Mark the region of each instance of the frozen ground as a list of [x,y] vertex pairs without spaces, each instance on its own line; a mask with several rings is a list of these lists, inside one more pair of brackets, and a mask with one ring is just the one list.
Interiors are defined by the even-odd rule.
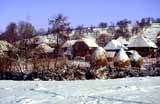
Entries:
[[143,78],[130,78],[118,79],[112,80],[114,79],[104,80],[100,80],[78,81],[0,81],[0,104],[160,104],[160,77],[147,77]]

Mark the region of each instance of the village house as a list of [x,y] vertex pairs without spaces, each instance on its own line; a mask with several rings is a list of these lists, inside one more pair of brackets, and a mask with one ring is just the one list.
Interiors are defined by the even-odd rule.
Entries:
[[81,38],[83,39],[79,39],[78,42],[77,40],[73,46],[73,54],[74,58],[75,56],[79,56],[84,57],[88,55],[91,55],[93,52],[98,46],[94,40],[85,38]]
[[79,40],[68,40],[62,45],[63,55],[64,56],[68,57],[68,59],[72,59],[73,55],[73,51],[72,53],[73,49],[72,50],[73,45]]
[[156,54],[157,47],[156,44],[149,39],[142,35],[139,35],[131,38],[129,43],[127,47],[128,47],[129,50],[136,50],[142,57],[146,57],[149,56],[147,57],[151,56],[149,57],[157,55]]

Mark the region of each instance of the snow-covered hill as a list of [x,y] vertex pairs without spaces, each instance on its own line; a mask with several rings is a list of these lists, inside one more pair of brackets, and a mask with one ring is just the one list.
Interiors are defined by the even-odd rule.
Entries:
[[130,78],[118,79],[112,80],[114,79],[104,80],[99,80],[79,81],[0,81],[0,104],[159,104],[160,100],[159,98],[160,94],[160,77],[145,77],[143,78]]

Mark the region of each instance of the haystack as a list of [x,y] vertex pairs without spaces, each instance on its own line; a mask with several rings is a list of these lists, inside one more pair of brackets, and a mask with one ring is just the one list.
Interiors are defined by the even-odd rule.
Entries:
[[128,56],[124,50],[124,49],[121,48],[120,50],[116,55],[114,60],[114,64],[116,67],[120,67],[125,68],[129,66],[130,64],[130,60]]
[[99,66],[106,66],[107,62],[107,60],[106,51],[101,47],[97,47],[95,51],[93,52],[92,57],[92,63],[94,63],[94,65]]
[[131,66],[134,67],[141,67],[141,66],[143,63],[143,59],[139,54],[137,51],[133,51],[131,55],[130,54]]

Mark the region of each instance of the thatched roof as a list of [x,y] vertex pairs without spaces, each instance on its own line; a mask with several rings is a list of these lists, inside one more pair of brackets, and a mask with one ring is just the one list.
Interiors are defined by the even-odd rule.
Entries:
[[82,41],[89,47],[98,47],[98,46],[95,40],[87,38],[82,38],[82,40],[80,41]]
[[131,48],[136,47],[146,47],[157,48],[156,44],[149,39],[141,35],[139,35],[135,37],[132,37],[127,47],[133,47]]
[[52,48],[48,45],[44,43],[43,43],[39,45],[34,49],[35,54],[36,53],[52,53],[54,49],[55,48]]
[[67,40],[62,46],[62,48],[67,48],[72,47],[75,43],[76,42],[79,40]]
[[124,62],[129,60],[129,58],[127,54],[126,53],[122,47],[118,53],[117,53],[115,58],[115,62]]
[[125,49],[126,49],[128,48],[123,45],[123,44],[116,40],[112,40],[103,48],[106,50],[118,50],[122,48]]
[[78,40],[75,42],[75,44],[79,42],[83,42],[90,48],[94,48],[98,47],[98,46],[95,40],[87,38],[83,38]]

